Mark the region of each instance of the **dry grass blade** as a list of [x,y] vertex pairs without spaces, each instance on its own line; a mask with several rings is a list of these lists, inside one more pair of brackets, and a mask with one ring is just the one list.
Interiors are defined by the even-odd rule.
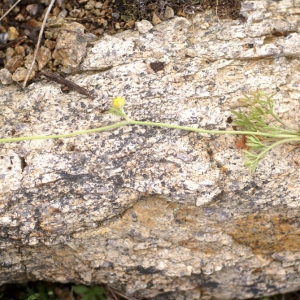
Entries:
[[41,41],[45,26],[47,20],[51,10],[55,2],[55,0],[51,0],[51,3],[50,3],[45,15],[40,31],[34,54],[32,62],[29,69],[27,73],[27,75],[25,79],[23,84],[23,88],[25,88],[28,80],[33,69],[35,61],[37,56]]
[[0,18],[0,23],[4,17],[9,14],[9,12],[22,0],[18,0],[15,4],[11,6],[7,12]]
[[119,292],[116,290],[108,286],[107,287],[111,293],[113,291],[114,293],[127,300],[137,300],[137,299],[130,297],[126,296],[120,292]]

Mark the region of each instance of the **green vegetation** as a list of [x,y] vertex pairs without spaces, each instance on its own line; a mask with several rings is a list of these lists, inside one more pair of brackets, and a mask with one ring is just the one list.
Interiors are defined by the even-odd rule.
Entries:
[[250,106],[250,110],[249,114],[233,111],[236,118],[233,123],[241,129],[239,130],[211,130],[201,129],[164,123],[131,120],[125,113],[123,108],[125,104],[124,98],[116,97],[113,101],[112,107],[108,112],[124,119],[125,121],[106,126],[100,128],[90,129],[65,134],[45,136],[34,136],[10,138],[4,138],[0,139],[0,143],[16,142],[25,140],[65,138],[83,134],[87,134],[105,131],[128,125],[136,125],[162,127],[208,134],[222,134],[241,135],[245,136],[246,146],[250,149],[244,150],[245,158],[245,164],[251,174],[255,172],[257,165],[271,149],[278,145],[286,143],[300,143],[300,134],[298,130],[290,127],[278,118],[273,111],[274,105],[272,97],[260,91],[247,95],[242,101],[243,103]]
[[[7,284],[0,287],[0,300],[6,300],[10,299],[17,300],[113,300],[136,300],[138,299],[126,295],[108,286],[96,285],[98,286],[90,286],[66,284],[52,282],[38,281],[36,282],[30,282],[23,284]],[[256,300],[298,300],[300,296],[300,291],[279,295],[261,297]],[[248,300],[254,300],[253,298]]]
[[95,286],[89,287],[81,285],[79,286],[72,286],[71,292],[73,299],[74,297],[74,292],[79,295],[81,296],[80,300],[104,300],[106,299],[105,295],[105,291],[103,287],[99,286]]

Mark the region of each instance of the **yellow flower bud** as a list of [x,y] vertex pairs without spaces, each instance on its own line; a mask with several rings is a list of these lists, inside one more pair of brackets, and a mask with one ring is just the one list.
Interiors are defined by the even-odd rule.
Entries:
[[113,108],[119,108],[117,109],[122,108],[123,108],[123,107],[125,103],[125,99],[121,97],[117,96],[119,97],[114,98],[113,101],[113,105],[112,103]]

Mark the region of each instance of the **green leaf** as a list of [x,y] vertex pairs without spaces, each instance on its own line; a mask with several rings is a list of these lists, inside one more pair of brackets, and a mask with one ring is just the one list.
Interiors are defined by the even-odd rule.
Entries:
[[72,286],[72,290],[76,293],[80,295],[83,295],[89,292],[90,288],[90,287],[85,286],[81,285],[77,286]]

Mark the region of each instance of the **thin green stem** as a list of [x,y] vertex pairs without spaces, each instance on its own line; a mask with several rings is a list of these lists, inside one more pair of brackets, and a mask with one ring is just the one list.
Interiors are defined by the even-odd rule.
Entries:
[[128,123],[132,125],[154,126],[158,127],[162,127],[176,129],[190,131],[198,132],[199,133],[217,134],[221,134],[242,135],[252,135],[270,137],[277,138],[275,139],[282,138],[296,138],[300,139],[300,134],[296,133],[296,132],[288,134],[281,134],[271,133],[247,131],[221,130],[209,130],[190,127],[185,126],[175,125],[164,123],[160,123],[144,121],[139,121],[129,120]]
[[124,122],[117,123],[110,125],[98,128],[84,130],[78,131],[71,133],[55,135],[43,136],[32,136],[22,137],[8,138],[4,138],[0,139],[0,143],[5,143],[22,141],[27,140],[51,139],[66,138],[76,136],[78,135],[89,134],[104,131],[115,129],[124,126],[129,125],[129,121],[122,121]]
[[[246,165],[249,169],[251,174],[252,174],[255,172],[257,165],[264,157],[268,151],[277,146],[284,143],[296,142],[298,141],[299,143],[299,138],[297,137],[293,137],[295,138],[290,138],[281,140],[274,143],[264,149],[264,150],[257,154],[246,151],[244,151],[247,157],[251,159],[245,163]],[[252,158],[256,157],[255,158],[255,159]]]
[[267,147],[261,152],[260,152],[258,156],[257,156],[259,160],[263,158],[268,151],[277,146],[284,143],[295,142],[299,141],[300,139],[296,137],[292,138],[290,138],[281,140],[274,143]]
[[276,121],[278,122],[286,128],[292,131],[293,132],[297,131],[296,130],[296,129],[293,128],[288,125],[284,122],[278,117],[273,113],[273,112],[272,110],[271,114]]
[[162,127],[196,132],[200,133],[215,134],[220,134],[243,135],[262,136],[267,137],[279,139],[279,138],[288,139],[288,138],[300,140],[300,134],[296,132],[289,134],[281,134],[260,132],[244,131],[238,131],[228,130],[230,131],[222,130],[209,130],[196,128],[185,126],[175,125],[164,123],[160,123],[145,121],[137,121],[127,119],[129,120],[98,128],[84,130],[78,131],[72,133],[55,135],[43,136],[30,136],[26,137],[4,138],[0,139],[0,143],[5,143],[22,141],[27,140],[50,139],[66,138],[85,134],[89,134],[104,131],[115,129],[122,126],[131,125],[138,125],[147,126]]

